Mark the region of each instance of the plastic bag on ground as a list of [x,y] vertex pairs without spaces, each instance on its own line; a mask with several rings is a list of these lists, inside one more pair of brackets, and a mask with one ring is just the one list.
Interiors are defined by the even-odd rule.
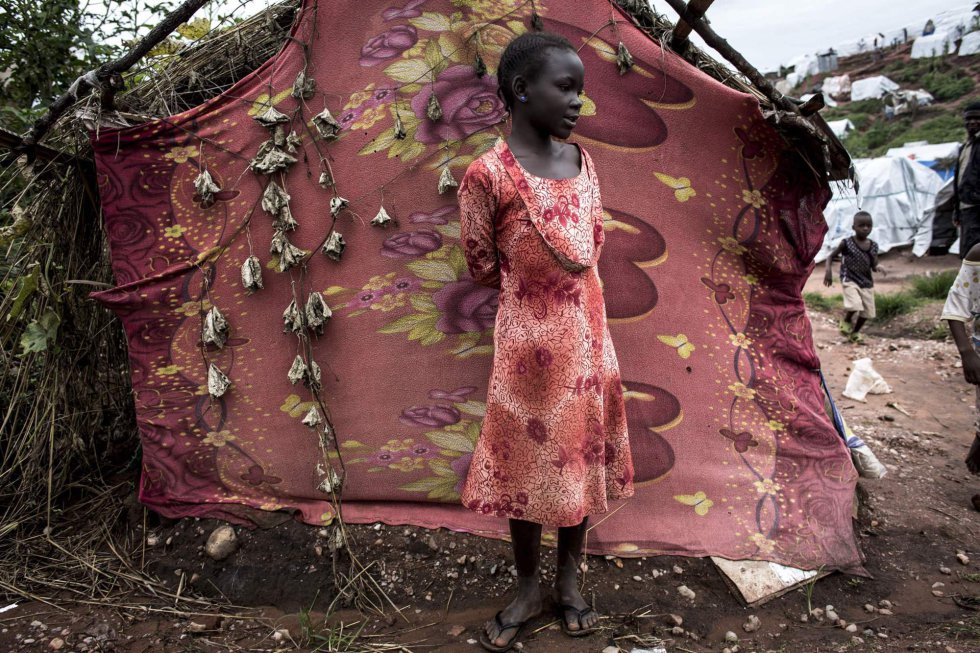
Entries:
[[865,402],[867,394],[887,394],[893,391],[880,374],[874,369],[870,358],[864,358],[854,361],[851,372],[842,395],[856,401]]

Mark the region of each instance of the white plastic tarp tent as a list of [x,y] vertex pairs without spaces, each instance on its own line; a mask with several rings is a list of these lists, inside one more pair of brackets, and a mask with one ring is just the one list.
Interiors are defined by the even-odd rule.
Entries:
[[872,159],[859,159],[854,162],[859,182],[859,193],[855,194],[853,186],[848,184],[835,188],[833,197],[824,212],[829,229],[816,261],[823,261],[842,239],[853,234],[852,219],[857,210],[867,210],[875,220],[871,237],[879,246],[881,253],[898,246],[911,245],[916,256],[922,256],[928,251],[932,237],[931,223],[924,226],[926,210],[934,204],[935,197],[944,183],[940,176],[922,164],[903,157],[881,157]]
[[955,50],[954,35],[948,31],[937,31],[930,35],[917,37],[913,43],[911,54],[911,58],[916,59],[942,56],[950,54]]
[[958,55],[961,56],[980,54],[980,31],[975,31],[967,34],[963,37],[958,50]]
[[852,81],[851,90],[851,101],[880,98],[889,92],[894,91],[899,89],[899,85],[885,76],[880,75]]

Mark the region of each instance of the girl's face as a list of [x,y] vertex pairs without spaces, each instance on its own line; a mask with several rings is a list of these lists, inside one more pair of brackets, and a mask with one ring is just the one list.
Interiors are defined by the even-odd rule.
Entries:
[[568,138],[575,126],[583,103],[580,96],[584,83],[584,67],[578,55],[569,50],[553,48],[549,50],[544,64],[536,77],[530,80],[518,75],[514,81],[515,97],[527,96],[527,103],[522,102],[518,99],[515,105],[515,113],[520,112],[538,130],[560,139]]

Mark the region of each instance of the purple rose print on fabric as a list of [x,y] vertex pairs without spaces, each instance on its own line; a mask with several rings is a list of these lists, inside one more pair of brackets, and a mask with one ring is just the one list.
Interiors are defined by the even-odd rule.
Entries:
[[[432,87],[425,88],[412,99],[412,109],[420,121],[415,135],[417,140],[424,143],[438,143],[448,140],[460,140],[482,129],[498,123],[504,119],[507,110],[496,94],[497,85],[495,76],[485,75],[481,78],[476,75],[472,65],[459,65],[448,68],[441,73]],[[443,113],[443,118],[435,123],[428,119],[426,112],[429,95],[434,92],[439,100]]]
[[455,403],[462,403],[467,401],[467,397],[478,389],[474,386],[465,386],[456,389],[450,392],[438,389],[433,389],[429,391],[429,398],[435,400],[443,400]]
[[359,62],[361,66],[368,67],[378,65],[398,56],[415,45],[418,40],[416,29],[409,25],[396,25],[385,32],[371,38],[362,48]]
[[386,239],[381,248],[381,255],[392,258],[404,258],[420,256],[438,249],[442,246],[442,236],[436,230],[422,229],[415,231],[398,233]]
[[455,334],[467,332],[479,332],[494,326],[498,305],[498,290],[479,285],[471,279],[464,280],[449,283],[432,295],[432,299],[442,314],[436,324],[436,329],[447,334]]
[[427,0],[410,0],[401,8],[389,8],[383,11],[382,18],[386,21],[418,17],[423,13],[418,8]]
[[409,215],[409,222],[416,224],[426,224],[443,225],[448,224],[450,218],[458,212],[458,205],[454,204],[445,206],[428,213],[422,212],[416,212]]
[[399,417],[400,422],[410,426],[433,428],[439,428],[458,423],[462,417],[459,410],[452,406],[428,405],[426,406],[414,406],[404,409]]

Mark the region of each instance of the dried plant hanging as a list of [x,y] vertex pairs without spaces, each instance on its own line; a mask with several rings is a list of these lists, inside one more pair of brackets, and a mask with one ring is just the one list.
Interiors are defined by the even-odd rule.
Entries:
[[296,355],[288,373],[287,376],[291,384],[294,385],[300,381],[304,381],[309,371],[309,369],[303,359],[300,355]]
[[336,196],[331,199],[330,204],[331,215],[335,217],[344,209],[349,206],[349,201],[342,197]]
[[297,99],[311,99],[315,93],[316,87],[316,80],[311,77],[307,77],[305,70],[301,70],[295,79],[291,95]]
[[214,205],[216,201],[215,195],[222,190],[214,181],[207,169],[202,169],[193,182],[196,193],[194,198],[199,204],[202,209],[207,209]]
[[336,120],[332,115],[326,106],[322,112],[316,115],[312,118],[312,122],[322,138],[327,139],[332,139],[336,138],[341,128],[340,124]]
[[284,326],[284,332],[288,332],[299,333],[302,329],[302,320],[295,299],[289,302],[289,304],[282,315]]
[[332,312],[321,293],[315,291],[310,293],[305,308],[305,312],[307,327],[314,332],[322,335],[324,326],[328,320],[332,317]]
[[443,116],[443,111],[434,91],[430,95],[427,104],[427,108],[426,110],[427,116],[431,121],[436,122],[440,120]]
[[616,60],[620,75],[624,75],[634,64],[633,58],[629,51],[623,42],[619,41]]
[[271,129],[279,125],[288,123],[290,120],[289,116],[277,110],[274,106],[270,106],[266,111],[253,117],[255,120],[264,127]]
[[207,383],[209,395],[214,398],[218,398],[222,397],[231,385],[230,379],[212,362],[208,369],[208,376]]
[[316,406],[312,406],[302,420],[303,424],[311,428],[315,428],[322,423],[322,418]]
[[250,169],[257,174],[270,174],[285,169],[292,164],[296,163],[297,159],[283,151],[270,146],[269,148],[260,148],[260,153],[250,163]]
[[202,340],[205,345],[213,345],[220,349],[222,348],[227,340],[229,332],[229,325],[227,320],[217,307],[213,306],[206,314],[202,331]]
[[257,256],[252,255],[246,258],[241,268],[241,278],[244,289],[251,295],[258,290],[263,289],[262,269],[261,264]]
[[340,261],[344,250],[346,246],[346,243],[341,233],[335,230],[331,232],[331,233],[321,251],[328,257],[336,261]]
[[439,194],[443,194],[452,188],[458,187],[458,183],[453,176],[448,165],[443,167],[443,169],[439,179],[437,189]]
[[393,220],[382,205],[376,216],[371,220],[370,225],[378,227],[385,228],[393,224]]
[[270,246],[270,252],[278,257],[277,271],[283,272],[293,267],[301,262],[305,256],[306,252],[291,244],[283,231],[277,230],[274,234]]

